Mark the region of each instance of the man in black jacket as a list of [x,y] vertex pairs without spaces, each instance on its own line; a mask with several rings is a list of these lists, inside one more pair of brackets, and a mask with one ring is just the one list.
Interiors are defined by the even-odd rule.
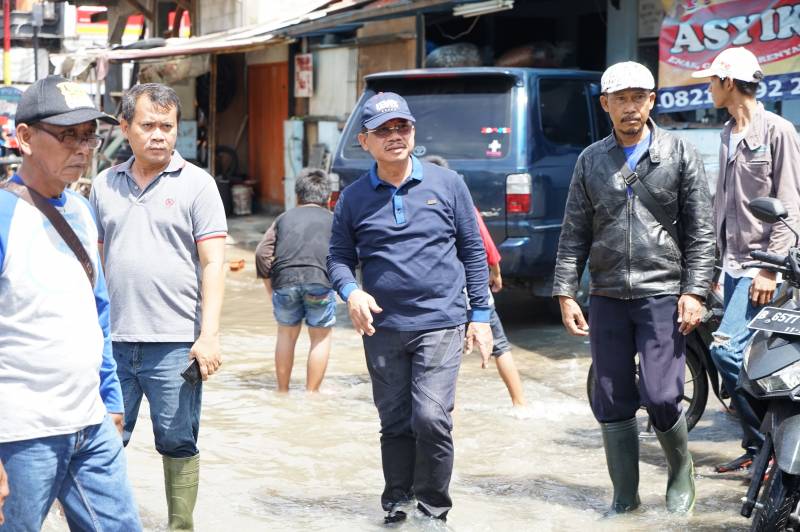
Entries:
[[[573,335],[589,336],[597,382],[590,406],[601,425],[608,467],[615,493],[609,514],[626,512],[638,507],[638,428],[635,416],[640,404],[645,405],[667,459],[668,477],[666,500],[668,511],[686,513],[692,510],[695,498],[692,460],[687,448],[687,424],[681,410],[685,370],[685,336],[698,325],[703,313],[703,303],[713,275],[714,245],[709,192],[701,159],[693,147],[656,126],[648,117],[655,103],[653,76],[642,64],[628,62],[611,65],[601,77],[601,104],[612,120],[613,134],[587,148],[578,158],[571,183],[557,257],[553,296],[558,297],[564,325]],[[591,303],[588,326],[574,298],[578,283],[588,258],[591,276]],[[635,356],[639,353],[640,380],[637,388]]]

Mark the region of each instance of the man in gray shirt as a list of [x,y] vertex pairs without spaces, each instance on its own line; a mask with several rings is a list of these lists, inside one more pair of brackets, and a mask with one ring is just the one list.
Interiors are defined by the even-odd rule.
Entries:
[[724,315],[710,349],[712,358],[730,395],[743,431],[742,445],[744,454],[715,468],[720,473],[749,468],[764,442],[764,436],[760,431],[761,419],[745,397],[736,387],[746,347],[755,332],[746,326],[763,306],[772,301],[780,279],[775,272],[743,266],[751,261],[750,252],[756,249],[784,256],[794,241],[791,231],[784,225],[770,226],[759,221],[746,207],[750,200],[763,196],[778,197],[787,208],[789,225],[796,226],[799,218],[800,190],[800,140],[792,123],[773,113],[765,110],[756,98],[757,89],[764,76],[756,56],[744,47],[733,47],[720,52],[709,68],[691,74],[696,78],[709,78],[709,91],[716,108],[726,108],[731,116],[721,134],[719,176],[714,203],[714,217],[717,246],[722,262],[724,290]]
[[219,319],[224,291],[224,247],[227,228],[223,205],[214,180],[208,173],[186,161],[174,150],[180,117],[180,101],[173,89],[156,83],[132,86],[123,96],[120,126],[134,153],[131,159],[100,174],[94,181],[90,202],[95,210],[111,303],[111,336],[125,405],[124,443],[130,440],[143,394],[149,402],[157,452],[163,457],[170,530],[191,530],[199,480],[199,453],[197,443],[203,383],[183,379],[181,374],[193,360],[203,381],[220,367]]

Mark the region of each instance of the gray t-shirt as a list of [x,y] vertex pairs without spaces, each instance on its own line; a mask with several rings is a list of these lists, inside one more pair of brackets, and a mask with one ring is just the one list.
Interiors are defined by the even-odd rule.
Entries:
[[99,240],[104,245],[104,261],[111,308],[111,333],[113,341],[130,342],[194,342],[199,335],[201,320],[201,269],[196,242],[227,235],[227,225],[223,206],[215,181],[207,172],[186,161],[175,150],[168,167],[143,190],[139,190],[132,176],[131,168],[134,158],[101,173],[94,179],[90,202],[96,214]]

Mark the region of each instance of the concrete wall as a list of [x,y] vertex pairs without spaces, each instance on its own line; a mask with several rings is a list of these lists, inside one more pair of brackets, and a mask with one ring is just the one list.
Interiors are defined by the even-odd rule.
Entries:
[[638,60],[638,0],[619,0],[619,9],[615,8],[610,0],[607,0],[607,26],[606,57],[608,66],[621,61]]
[[199,8],[199,35],[204,35],[215,32],[227,30],[241,26],[243,21],[243,0],[199,0],[198,4]]
[[263,64],[283,62],[289,62],[289,45],[276,45],[278,44],[268,46],[260,50],[246,53],[246,61],[248,65],[257,64]]
[[352,110],[355,104],[357,96],[358,50],[354,48],[340,47],[314,51],[314,93],[310,101],[309,115],[314,116],[324,116],[344,119]]

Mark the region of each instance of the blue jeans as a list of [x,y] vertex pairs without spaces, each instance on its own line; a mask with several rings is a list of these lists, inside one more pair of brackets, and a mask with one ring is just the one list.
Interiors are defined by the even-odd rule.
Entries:
[[84,531],[115,530],[136,531],[142,529],[137,509],[128,480],[125,456],[119,435],[109,417],[100,424],[89,426],[75,433],[13,442],[0,443],[0,458],[8,475],[10,494],[3,507],[6,525],[0,525],[1,532],[35,532],[40,530],[48,512],[56,498],[61,502],[70,529]]
[[724,284],[724,314],[718,330],[714,334],[714,340],[710,348],[710,354],[721,376],[726,389],[731,396],[732,403],[738,414],[743,431],[742,447],[750,453],[756,453],[761,447],[764,441],[764,436],[760,431],[760,420],[741,391],[736,391],[736,385],[743,362],[744,349],[755,332],[747,328],[747,324],[758,312],[762,307],[753,305],[750,299],[749,290],[753,280],[748,277],[734,278],[726,274]]
[[305,316],[307,326],[317,328],[327,328],[335,326],[336,299],[334,290],[320,284],[311,283],[286,286],[274,289],[272,298],[274,315],[276,320],[280,325],[289,326],[299,325]]
[[125,411],[123,441],[126,446],[134,430],[143,394],[148,399],[156,449],[160,454],[174,458],[186,458],[198,454],[197,442],[201,409],[202,381],[193,386],[184,380],[180,373],[188,366],[191,343],[135,343],[113,342],[113,351],[117,366],[117,372],[121,384]]
[[444,518],[452,505],[449,490],[454,458],[451,413],[454,407],[456,382],[460,365],[465,329],[462,325],[454,328],[423,331],[403,332],[378,329],[373,336],[363,336],[368,369],[372,382],[373,398],[379,414],[381,429],[381,449],[385,486],[381,499],[383,508],[388,511],[398,504],[415,497],[428,514]]

